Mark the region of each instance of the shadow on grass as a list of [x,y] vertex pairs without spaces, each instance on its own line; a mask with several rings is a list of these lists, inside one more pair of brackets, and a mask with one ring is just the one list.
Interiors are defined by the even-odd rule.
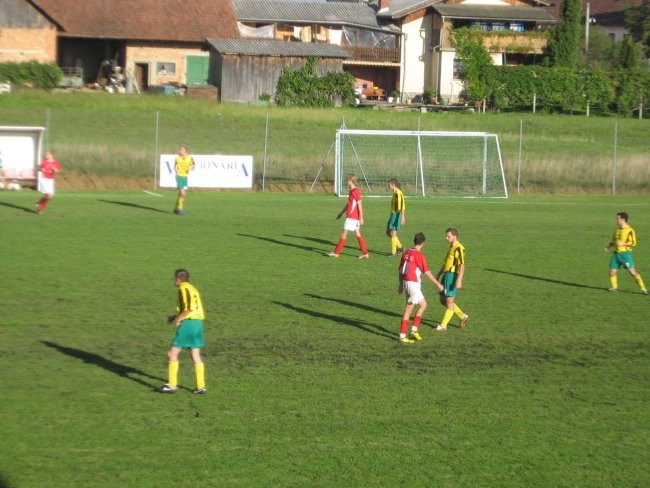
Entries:
[[485,271],[509,275],[512,276],[541,281],[563,285],[567,286],[597,290],[604,291],[602,290],[607,290],[606,288],[569,282],[555,279],[512,272],[488,268],[484,268]]
[[146,206],[128,202],[106,200],[100,199],[99,201],[101,202],[128,207],[146,210],[163,213],[167,214],[171,214],[171,212],[167,211],[157,208]]
[[[5,202],[0,202],[0,205],[15,209],[24,211],[30,213],[37,213],[36,209],[17,205],[11,203]],[[0,487],[1,488],[1,484]]]
[[[332,249],[336,246],[337,242],[332,242],[328,240],[321,239],[308,236],[297,236],[288,234],[284,234],[284,236],[293,238],[302,239],[324,245],[328,246],[328,249]],[[356,237],[353,232],[348,234],[346,245],[344,249],[355,250]],[[372,255],[387,256],[387,253],[368,248],[368,252]],[[356,248],[358,251],[358,245]]]
[[312,317],[326,320],[340,324],[357,328],[365,332],[388,338],[394,342],[396,338],[396,335],[385,328],[380,326],[362,321],[324,313],[295,306],[287,303],[274,301],[270,302],[302,314],[308,315]]
[[390,317],[394,317],[401,318],[402,314],[388,311],[363,304],[343,299],[338,298],[326,297],[308,293],[303,294],[308,297],[337,303],[351,307],[359,308],[360,309],[371,312],[385,315]]
[[7,480],[4,475],[0,474],[0,488],[13,488],[15,485],[10,484]]
[[[94,365],[144,386],[157,390],[160,384],[166,383],[167,379],[151,375],[133,367],[117,363],[100,355],[92,353],[82,350],[64,346],[48,341],[40,341],[45,345],[67,355],[81,360],[88,364]],[[140,376],[149,379],[156,380],[156,384],[154,384],[135,376]]]
[[[238,236],[253,238],[257,239],[274,244],[279,245],[296,248],[310,252],[325,253],[325,250],[310,246],[305,246],[275,239],[267,237],[244,234],[239,233]],[[333,244],[329,243],[328,244],[333,246]]]

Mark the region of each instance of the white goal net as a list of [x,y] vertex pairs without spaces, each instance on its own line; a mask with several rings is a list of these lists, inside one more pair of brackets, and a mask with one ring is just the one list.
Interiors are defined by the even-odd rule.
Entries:
[[500,148],[497,135],[483,132],[404,131],[339,129],[336,133],[335,148],[335,192],[340,196],[347,196],[346,178],[347,174],[356,174],[357,184],[366,196],[389,196],[388,182],[392,177],[397,179],[405,195],[417,196],[451,196],[508,198]]

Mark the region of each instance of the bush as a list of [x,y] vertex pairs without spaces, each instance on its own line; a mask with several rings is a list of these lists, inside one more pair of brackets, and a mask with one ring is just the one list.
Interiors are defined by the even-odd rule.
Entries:
[[51,89],[59,86],[63,78],[63,74],[59,67],[53,63],[41,63],[33,61],[18,63],[12,62],[0,63],[0,82],[8,82],[13,85],[22,86],[26,85],[46,89]]
[[277,105],[284,106],[327,107],[332,106],[339,100],[345,103],[350,102],[354,97],[354,78],[349,72],[329,72],[322,76],[318,76],[316,72],[316,58],[308,58],[306,65],[302,68],[295,70],[288,66],[285,67],[278,81],[275,98]]

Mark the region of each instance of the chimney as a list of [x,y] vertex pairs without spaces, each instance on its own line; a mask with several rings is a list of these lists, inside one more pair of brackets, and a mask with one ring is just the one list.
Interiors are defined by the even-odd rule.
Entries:
[[391,0],[378,0],[378,3],[379,11],[387,10],[389,7],[389,1]]

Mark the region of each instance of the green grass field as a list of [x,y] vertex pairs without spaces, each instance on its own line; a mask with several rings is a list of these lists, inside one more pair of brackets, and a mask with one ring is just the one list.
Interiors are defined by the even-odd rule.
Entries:
[[[0,367],[2,378],[0,476],[1,488],[214,486],[233,487],[648,487],[649,344],[648,323],[650,298],[642,295],[629,275],[620,275],[621,292],[608,293],[606,244],[612,236],[616,211],[627,210],[639,236],[637,268],[650,283],[650,199],[646,197],[533,197],[504,200],[408,199],[407,223],[400,234],[406,244],[418,230],[427,233],[426,255],[436,271],[445,252],[444,228],[455,225],[468,251],[468,269],[457,303],[472,316],[466,329],[432,332],[443,311],[429,282],[424,289],[429,301],[421,343],[404,347],[396,341],[404,299],[395,293],[397,261],[382,255],[389,249],[384,229],[389,207],[387,199],[365,199],[365,235],[373,257],[360,262],[354,237],[339,259],[328,258],[342,226],[335,218],[344,201],[331,196],[269,193],[199,192],[188,195],[185,217],[173,216],[174,192],[59,192],[43,216],[34,214],[35,192],[0,192],[2,255]],[[173,331],[164,318],[174,310],[176,291],[171,277],[176,267],[188,267],[207,307],[205,358],[208,395],[193,396],[193,369],[187,352],[181,357],[180,392],[166,396],[153,390],[166,381],[166,353]]]
[[176,97],[154,96],[115,96],[99,93],[54,93],[26,90],[0,96],[0,125],[46,126],[44,145],[52,149],[67,172],[59,178],[61,188],[83,189],[108,188],[134,189],[138,186],[93,185],[94,177],[130,177],[154,183],[154,165],[159,154],[175,153],[179,144],[185,143],[193,154],[245,154],[254,156],[255,188],[261,189],[263,174],[269,184],[310,186],[322,165],[321,181],[331,182],[334,178],[334,152],[329,150],[342,123],[352,129],[436,130],[441,131],[486,131],[498,134],[508,187],[514,195],[519,181],[521,194],[611,194],[613,177],[616,172],[616,194],[650,194],[650,146],[648,139],[650,120],[519,113],[442,113],[398,112],[352,108],[330,109],[304,109],[250,106]]

